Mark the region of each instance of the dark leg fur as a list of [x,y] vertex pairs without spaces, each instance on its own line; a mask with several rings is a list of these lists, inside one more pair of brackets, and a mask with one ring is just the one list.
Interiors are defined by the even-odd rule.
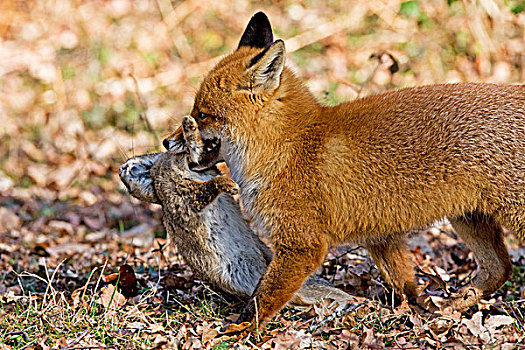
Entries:
[[478,271],[476,277],[472,280],[471,284],[463,288],[447,302],[444,306],[459,310],[467,308],[479,302],[481,298],[489,296],[500,288],[510,277],[512,273],[512,264],[503,240],[503,230],[501,225],[495,221],[493,217],[477,213],[464,216],[465,217],[451,218],[450,220],[459,237],[464,241],[467,246],[474,254],[478,267]]
[[264,327],[267,321],[289,301],[300,288],[303,283],[316,269],[322,262],[325,256],[327,249],[327,244],[319,244],[313,247],[303,249],[295,247],[305,246],[300,242],[284,246],[277,246],[274,257],[267,271],[263,276],[256,289],[254,295],[244,309],[236,322],[238,323],[247,322],[252,322],[252,327],[255,328],[255,322],[257,318],[259,328]]
[[382,276],[388,284],[394,288],[398,293],[406,295],[409,302],[414,303],[419,293],[417,285],[415,281],[413,263],[411,258],[412,256],[410,252],[407,248],[404,239],[396,237],[392,239],[378,242],[367,242],[366,247],[377,266]]

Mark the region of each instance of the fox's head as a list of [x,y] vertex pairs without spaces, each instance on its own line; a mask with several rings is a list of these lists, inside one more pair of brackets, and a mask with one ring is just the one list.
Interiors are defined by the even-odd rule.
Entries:
[[[242,123],[253,123],[258,113],[262,109],[279,108],[280,98],[278,92],[285,67],[285,46],[282,40],[273,40],[272,29],[267,16],[261,12],[257,12],[251,19],[241,38],[238,49],[220,61],[204,79],[197,93],[191,115],[197,122],[204,144],[204,151],[208,154],[201,163],[194,166],[194,170],[204,169],[222,160],[225,151],[224,146],[224,138],[232,138],[231,125]],[[183,141],[181,127],[171,135],[166,138],[163,143],[166,148],[170,149],[179,148]]]

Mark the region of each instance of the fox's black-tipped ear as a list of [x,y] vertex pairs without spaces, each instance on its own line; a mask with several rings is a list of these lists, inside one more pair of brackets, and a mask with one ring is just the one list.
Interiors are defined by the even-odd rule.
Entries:
[[277,40],[253,58],[251,63],[246,72],[246,74],[250,77],[252,93],[258,93],[271,92],[278,88],[280,84],[281,74],[285,64],[285,46],[283,40]]
[[250,20],[241,38],[238,48],[245,46],[259,48],[265,48],[273,42],[273,37],[271,25],[266,15],[262,12],[257,12]]

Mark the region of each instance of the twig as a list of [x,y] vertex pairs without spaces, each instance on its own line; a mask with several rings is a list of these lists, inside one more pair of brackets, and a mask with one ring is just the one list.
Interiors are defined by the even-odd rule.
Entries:
[[518,317],[515,312],[514,308],[505,301],[503,299],[504,304],[511,310],[514,317],[518,323],[521,329],[524,330],[525,330],[524,326],[523,325]]
[[192,13],[200,7],[202,3],[200,0],[188,0],[181,3],[175,8],[173,8],[170,1],[168,6],[171,7],[171,12],[167,15],[165,17],[159,3],[159,0],[156,1],[158,10],[160,12],[167,30],[169,31],[173,29],[186,17]]
[[286,46],[287,52],[293,52],[311,44],[331,36],[343,30],[350,31],[356,30],[360,26],[361,20],[366,14],[367,8],[359,4],[355,6],[342,16],[332,21],[324,23],[310,30],[308,30],[291,38],[286,40]]
[[[359,5],[352,8],[343,16],[334,20],[326,22],[313,29],[304,32],[285,40],[286,48],[287,53],[291,53],[319,41],[331,36],[341,31],[355,31],[360,27],[362,18],[366,15],[366,7]],[[204,71],[211,69],[223,56],[218,56],[199,62],[188,65],[185,70],[187,76],[194,76],[199,75]],[[170,83],[166,81],[161,85],[166,85]],[[167,22],[169,16],[165,18]],[[168,72],[163,72],[164,74]]]
[[[159,23],[158,26],[164,26],[167,33],[171,33],[173,45],[177,50],[181,56],[193,62],[195,55],[187,38],[178,24],[186,17],[199,8],[202,2],[198,0],[188,0],[184,1],[174,8],[170,0],[156,0],[155,3],[162,19],[162,23]],[[158,28],[157,33],[162,28]]]
[[169,264],[168,260],[164,254],[164,247],[169,247],[170,243],[169,238],[168,238],[165,243],[160,243],[157,239],[156,241],[159,247],[159,248],[154,249],[153,248],[152,253],[159,252],[162,261],[169,265]]
[[255,325],[256,337],[257,341],[260,341],[261,337],[261,335],[259,329],[259,318],[257,301],[257,297],[254,297],[255,315]]
[[29,340],[29,337],[26,331],[27,330],[21,330],[19,331],[12,331],[5,334],[7,336],[12,336],[21,335],[24,340]]
[[358,307],[364,304],[364,302],[360,302],[362,303],[349,303],[344,307],[334,312],[329,316],[325,318],[317,324],[313,325],[308,328],[308,332],[313,332],[315,331],[325,324],[332,321],[337,318],[339,318],[353,311]]
[[64,350],[69,349],[71,345],[78,343],[89,331],[89,329],[86,329],[85,331],[81,333],[78,337],[73,340],[60,349],[60,350]]
[[54,288],[52,286],[52,282],[55,278],[56,274],[60,267],[65,261],[65,259],[60,262],[56,267],[50,279],[45,258],[44,260],[44,264],[47,280],[47,285],[46,290],[44,294],[41,311],[45,310],[44,309],[44,305],[46,305],[46,299],[49,291],[54,292]]
[[130,75],[134,82],[135,92],[136,98],[139,104],[144,112],[139,114],[139,118],[144,122],[149,132],[154,136],[155,140],[159,139],[158,138],[157,135],[155,131],[152,127],[147,116],[147,104],[142,97],[140,93],[138,82],[137,78],[132,74],[130,74]]
[[108,262],[108,259],[106,259],[105,263],[98,279],[93,292],[93,295],[90,302],[89,309],[88,311],[92,309],[92,306],[95,299],[96,294],[96,290],[97,290],[101,280],[106,267]]
[[354,253],[356,251],[363,248],[362,246],[356,246],[358,247],[354,247],[346,249],[345,248],[345,252],[337,256],[335,256],[333,257],[337,260],[343,257],[348,254],[354,254],[359,256],[365,258],[365,256]]
[[251,347],[253,349],[262,349],[249,340],[249,335],[247,339],[246,338],[246,343],[248,343]]

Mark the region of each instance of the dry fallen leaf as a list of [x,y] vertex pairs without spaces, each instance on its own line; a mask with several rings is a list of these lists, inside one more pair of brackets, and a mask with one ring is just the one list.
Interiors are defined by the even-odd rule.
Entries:
[[118,309],[122,307],[126,303],[127,299],[125,296],[118,292],[114,286],[110,284],[110,285],[101,288],[101,293],[99,298],[100,302],[105,308]]
[[137,285],[137,280],[133,269],[129,264],[124,264],[119,268],[119,272],[104,276],[103,278],[106,283],[111,283],[116,284],[117,282],[121,293],[125,296],[129,298],[130,297],[136,296],[139,289]]
[[6,232],[11,229],[14,229],[19,227],[21,223],[21,219],[14,213],[7,208],[3,207],[0,207],[0,232]]
[[[273,348],[277,350],[294,349],[294,350],[308,348],[312,342],[307,340],[303,341],[300,336],[298,336],[297,332],[293,330],[280,330],[275,334],[275,338],[273,340]],[[304,329],[302,334],[304,337]]]
[[365,326],[363,326],[363,330],[365,335],[363,342],[363,344],[369,346],[373,347],[377,342],[377,339],[372,328],[368,328]]
[[203,332],[202,337],[202,344],[206,345],[206,344],[220,334],[218,327],[216,328],[212,328],[207,330]]
[[132,267],[128,264],[124,264],[119,268],[119,272],[120,276],[118,284],[120,288],[123,295],[127,297],[132,297],[137,295],[139,289],[137,285],[137,281],[136,276]]
[[82,298],[85,292],[85,288],[83,286],[82,288],[75,289],[71,295],[71,297],[73,301],[73,308],[77,308],[81,302],[84,309],[88,309],[89,305],[86,299],[87,298]]
[[463,319],[462,324],[466,325],[469,330],[473,335],[478,337],[485,342],[493,341],[494,337],[500,332],[498,328],[503,326],[510,325],[514,323],[514,319],[510,316],[500,315],[491,316],[486,319],[484,324],[482,320],[483,315],[481,310],[473,315],[471,319]]
[[221,332],[221,334],[229,334],[241,332],[248,329],[251,325],[251,323],[249,322],[243,322],[239,324],[233,323],[229,324],[224,331]]
[[50,256],[55,257],[59,257],[63,255],[71,256],[80,254],[88,251],[93,249],[93,246],[88,244],[72,243],[66,243],[47,247],[45,250]]
[[430,329],[438,336],[440,336],[447,333],[454,325],[454,321],[452,319],[445,317],[439,317],[429,321],[427,324]]

